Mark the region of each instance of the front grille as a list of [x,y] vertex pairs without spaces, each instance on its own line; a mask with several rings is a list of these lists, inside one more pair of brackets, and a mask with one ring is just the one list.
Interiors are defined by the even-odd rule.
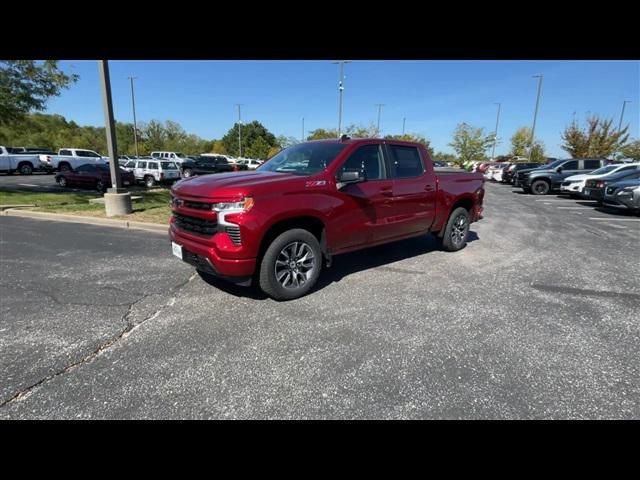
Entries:
[[202,210],[211,211],[211,203],[197,202],[190,201],[184,200],[183,206],[187,208]]
[[175,213],[174,212],[175,224],[178,228],[192,233],[210,236],[217,232],[217,222],[201,218],[188,216]]
[[234,244],[239,245],[241,245],[241,237],[240,230],[239,226],[228,226],[224,229],[229,236]]

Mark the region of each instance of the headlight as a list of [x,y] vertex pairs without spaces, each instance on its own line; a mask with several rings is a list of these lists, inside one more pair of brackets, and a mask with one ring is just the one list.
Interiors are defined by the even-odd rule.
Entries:
[[625,188],[616,194],[619,196],[629,196],[633,195],[633,188]]
[[253,197],[245,197],[242,201],[236,202],[223,202],[213,203],[211,207],[213,211],[219,212],[236,211],[241,212],[245,212],[251,209],[254,203]]

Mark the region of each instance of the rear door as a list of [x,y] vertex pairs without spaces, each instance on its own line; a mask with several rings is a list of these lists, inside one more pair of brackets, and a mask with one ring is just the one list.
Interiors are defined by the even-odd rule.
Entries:
[[430,227],[435,218],[436,184],[437,180],[432,168],[427,165],[428,160],[420,148],[410,145],[387,143],[387,149],[389,161],[389,170],[393,183],[393,215],[391,219],[395,236],[405,235],[425,231]]

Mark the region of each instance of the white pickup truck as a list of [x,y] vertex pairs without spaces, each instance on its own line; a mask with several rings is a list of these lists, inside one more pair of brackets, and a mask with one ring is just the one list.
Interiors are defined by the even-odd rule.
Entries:
[[0,172],[10,174],[16,171],[24,175],[29,175],[36,170],[44,169],[44,166],[41,161],[38,154],[20,153],[13,153],[17,150],[10,147],[0,146]]
[[38,157],[47,170],[51,170],[66,171],[74,169],[83,164],[91,163],[92,164],[101,164],[108,163],[108,157],[104,157],[93,151],[84,149],[68,148],[63,148],[58,151],[58,155],[41,155]]

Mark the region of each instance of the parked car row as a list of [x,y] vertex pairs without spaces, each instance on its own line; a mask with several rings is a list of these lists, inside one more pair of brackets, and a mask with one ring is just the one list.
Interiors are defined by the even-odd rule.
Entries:
[[525,163],[491,165],[485,170],[484,177],[497,182],[511,184],[522,189],[525,194],[544,195],[551,193],[567,194],[575,198],[596,201],[598,206],[632,211],[640,214],[640,162],[630,163],[611,163],[603,159],[560,159],[548,164],[530,167],[531,164]]

